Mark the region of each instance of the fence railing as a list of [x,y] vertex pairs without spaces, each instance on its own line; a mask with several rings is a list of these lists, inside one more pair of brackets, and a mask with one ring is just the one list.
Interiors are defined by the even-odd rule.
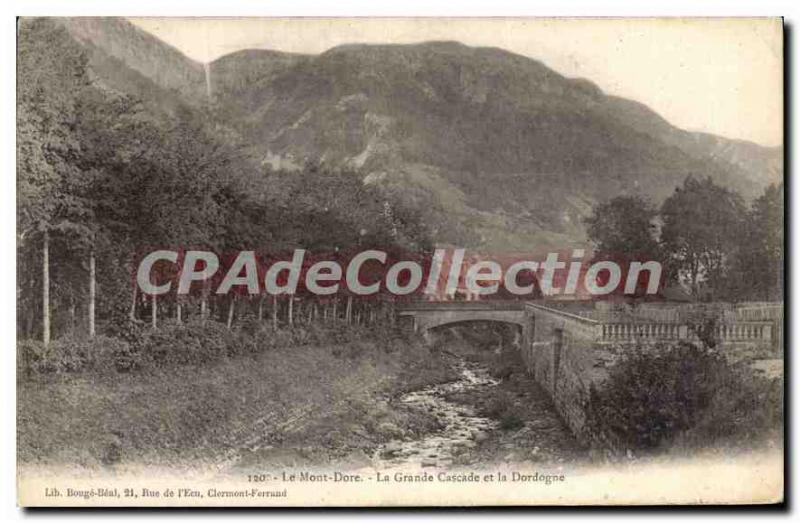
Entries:
[[642,339],[661,340],[688,339],[688,326],[674,323],[629,323],[604,323],[598,328],[600,337],[603,341],[636,340]]
[[[654,321],[650,318],[623,318],[612,315],[589,317],[559,308],[555,308],[529,302],[526,306],[533,310],[560,318],[563,322],[565,329],[604,342],[619,342],[623,343],[686,340],[697,340],[697,333],[685,319]],[[735,316],[731,314],[723,315],[714,327],[713,335],[720,343],[751,342],[779,346],[782,341],[782,325],[773,318],[782,317],[783,308],[781,304],[760,304],[743,308],[743,314]]]
[[716,326],[715,333],[719,339],[732,341],[741,340],[750,340],[771,341],[773,332],[773,322],[739,322],[731,324],[721,324]]
[[[695,332],[688,324],[665,323],[627,322],[625,323],[603,323],[597,327],[598,336],[601,341],[650,341],[685,340],[697,338]],[[715,337],[724,342],[742,341],[771,342],[773,338],[773,322],[763,321],[761,322],[747,322],[725,323],[716,325],[714,329]]]

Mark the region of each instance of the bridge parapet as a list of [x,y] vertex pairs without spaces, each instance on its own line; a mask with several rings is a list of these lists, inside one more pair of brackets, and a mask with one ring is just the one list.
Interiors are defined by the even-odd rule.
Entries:
[[[677,340],[692,341],[697,340],[697,336],[687,323],[620,322],[603,323],[598,331],[599,336],[597,341],[601,343],[652,343]],[[731,323],[720,323],[714,327],[714,336],[721,344],[743,342],[761,343],[768,345],[772,343],[773,322],[764,321],[740,321]]]
[[681,325],[673,323],[616,323],[604,323],[601,325],[599,341],[604,342],[626,341],[630,342],[644,340],[672,340],[687,339],[688,327],[685,325]]
[[557,324],[558,328],[570,333],[579,335],[584,338],[591,339],[597,338],[601,331],[602,324],[597,320],[578,315],[561,309],[552,308],[536,303],[531,302],[526,305],[526,311],[529,317],[533,316],[533,323],[537,315],[545,317],[552,323]]
[[[536,333],[535,323],[546,324],[548,333],[552,333],[554,328],[569,336],[591,342],[599,347],[611,344],[650,344],[674,341],[697,341],[697,335],[686,321],[654,321],[643,318],[627,318],[579,315],[562,308],[556,308],[535,302],[452,302],[407,304],[398,310],[398,316],[412,318],[414,330],[422,332],[441,326],[466,321],[497,321],[517,324],[523,328],[523,341],[532,342],[535,338],[542,339],[542,332]],[[715,325],[713,334],[720,344],[734,344],[744,342],[767,345],[772,344],[775,332],[774,322],[767,320],[751,321],[729,318]],[[545,338],[551,334],[544,334]]]

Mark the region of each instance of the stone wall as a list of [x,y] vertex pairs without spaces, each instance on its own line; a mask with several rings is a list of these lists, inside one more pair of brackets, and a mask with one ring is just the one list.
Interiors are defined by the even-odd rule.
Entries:
[[613,353],[595,344],[598,323],[566,312],[531,306],[526,309],[527,322],[524,331],[522,351],[527,370],[539,385],[549,392],[557,410],[576,436],[586,441],[588,435],[584,433],[586,411],[591,385],[600,386],[607,376],[606,366],[613,360]]

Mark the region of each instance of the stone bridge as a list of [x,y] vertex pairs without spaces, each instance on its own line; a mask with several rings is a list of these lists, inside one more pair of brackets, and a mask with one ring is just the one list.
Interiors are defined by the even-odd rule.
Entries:
[[520,301],[472,301],[468,302],[423,302],[404,305],[399,307],[398,314],[402,322],[404,319],[414,331],[425,335],[431,329],[441,326],[469,321],[491,321],[515,324],[522,328],[526,325],[525,303]]
[[[698,341],[689,324],[674,319],[666,320],[655,320],[645,317],[621,317],[593,312],[573,312],[567,307],[555,307],[542,302],[504,301],[476,301],[452,302],[419,302],[399,306],[397,314],[415,332],[425,334],[430,330],[442,326],[471,321],[489,321],[515,324],[521,328],[523,344],[541,340],[542,336],[551,337],[565,333],[590,340],[597,349],[607,345],[643,345],[682,340],[687,341]],[[775,322],[760,317],[754,320],[746,316],[729,321],[723,321],[716,325],[714,335],[721,346],[741,343],[769,345],[776,341],[773,331],[779,326]],[[543,335],[542,328],[547,331]]]

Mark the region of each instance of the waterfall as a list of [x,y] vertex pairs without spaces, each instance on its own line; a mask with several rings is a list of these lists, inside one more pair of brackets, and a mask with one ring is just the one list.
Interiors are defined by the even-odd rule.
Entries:
[[212,92],[211,83],[211,70],[210,63],[206,62],[205,61],[204,66],[205,79],[207,99],[210,104],[211,101],[211,96]]

